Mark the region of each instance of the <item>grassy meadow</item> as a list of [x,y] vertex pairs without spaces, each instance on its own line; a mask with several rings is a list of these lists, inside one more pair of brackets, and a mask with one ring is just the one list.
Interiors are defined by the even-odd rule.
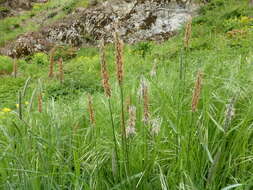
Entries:
[[[120,40],[116,40],[116,45],[108,44],[105,48],[85,47],[78,49],[66,46],[61,47],[51,54],[39,53],[17,60],[0,55],[0,189],[8,189],[35,190],[39,189],[130,190],[138,189],[147,190],[230,190],[253,190],[253,18],[253,8],[249,7],[246,0],[215,0],[199,9],[199,15],[178,32],[178,35],[163,43],[153,42],[144,42],[133,45],[125,44],[123,48]],[[0,44],[25,31],[26,28],[8,31],[1,27]],[[19,19],[10,17],[0,22],[1,26],[11,18],[20,23]]]

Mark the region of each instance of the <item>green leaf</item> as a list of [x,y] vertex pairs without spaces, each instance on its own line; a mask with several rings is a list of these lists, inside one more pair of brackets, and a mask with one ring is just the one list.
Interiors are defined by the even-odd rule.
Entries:
[[236,187],[242,186],[244,184],[232,184],[234,185],[230,185],[226,187],[221,189],[222,190],[228,190],[232,189]]

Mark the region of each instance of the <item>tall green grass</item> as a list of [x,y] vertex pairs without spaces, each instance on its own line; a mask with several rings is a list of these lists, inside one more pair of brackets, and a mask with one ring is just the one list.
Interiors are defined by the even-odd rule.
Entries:
[[[240,36],[233,38],[228,37],[221,24],[228,20],[227,15],[237,9],[246,16],[247,8],[244,4],[238,5],[236,1],[230,1],[211,10],[207,10],[199,17],[193,19],[192,36],[187,50],[183,49],[183,31],[177,36],[162,44],[149,43],[151,51],[144,56],[135,49],[140,49],[143,45],[128,46],[124,47],[124,92],[122,96],[120,87],[117,80],[114,49],[111,45],[106,47],[106,57],[112,92],[109,105],[108,99],[101,90],[89,90],[96,87],[101,82],[99,52],[95,49],[81,49],[75,59],[64,61],[65,80],[62,84],[55,79],[48,79],[48,65],[41,64],[38,70],[41,83],[34,79],[26,87],[26,93],[22,93],[17,103],[22,104],[22,118],[20,118],[20,109],[13,109],[11,113],[0,111],[0,189],[7,189],[132,189],[143,189],[148,190],[159,189],[201,190],[206,189],[213,190],[224,189],[249,190],[253,188],[253,143],[252,139],[253,131],[252,125],[253,111],[253,81],[252,74],[253,48],[247,44],[253,38],[252,31],[248,31],[246,38]],[[127,108],[129,98],[132,106],[136,106],[136,134],[126,139],[126,145],[121,143],[122,131],[122,109],[124,120],[130,119]],[[160,127],[157,134],[153,133],[154,123],[145,124],[143,120],[144,112],[143,97],[139,90],[143,80],[145,80],[148,88],[148,100],[149,116],[152,121],[159,121]],[[199,70],[203,73],[200,97],[196,111],[192,112],[192,95]],[[88,92],[93,96],[93,107],[95,118],[95,125],[91,125],[88,106]],[[37,95],[42,92],[42,113],[38,111]],[[28,77],[23,67],[18,78],[12,80],[24,79]],[[83,77],[80,86],[70,86],[77,81],[76,75]],[[113,133],[112,120],[115,127],[115,140]],[[125,156],[125,150],[128,150],[128,162]],[[128,164],[127,174],[125,169],[126,160]],[[156,68],[154,73],[154,63],[156,58]],[[72,79],[72,84],[65,81]],[[29,106],[24,102],[29,101]]]

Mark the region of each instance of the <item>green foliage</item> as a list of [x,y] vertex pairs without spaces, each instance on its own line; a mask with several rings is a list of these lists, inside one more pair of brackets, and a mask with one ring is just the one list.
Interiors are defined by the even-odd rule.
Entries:
[[88,73],[93,74],[96,76],[98,76],[100,69],[100,60],[99,55],[95,55],[97,56],[89,57],[81,56],[74,59],[65,66],[66,70],[70,73],[76,74],[81,73],[85,74]]
[[56,50],[54,54],[54,58],[55,60],[59,60],[59,58],[62,58],[64,60],[68,60],[75,57],[76,55],[76,50],[77,52],[76,48],[75,48],[68,46],[58,46],[60,47],[56,48]]
[[10,74],[12,72],[13,68],[13,60],[9,57],[5,56],[1,56],[0,54],[0,75],[3,74]]
[[141,55],[143,58],[152,51],[152,46],[150,42],[141,42],[136,45],[135,46],[133,52],[138,55]]
[[201,15],[202,13],[202,15],[206,14],[206,13],[211,11],[215,9],[224,5],[225,3],[225,1],[223,0],[212,0],[206,5],[201,7],[199,11]]
[[89,57],[88,57],[81,56],[73,60],[65,66],[67,77],[69,79],[67,84],[71,86],[76,89],[81,90],[79,89],[85,90],[91,92],[99,91],[101,90],[100,71],[100,63],[99,56]]
[[243,12],[241,8],[236,8],[233,10],[227,11],[222,17],[225,19],[230,19],[237,18],[242,16]]
[[95,92],[102,92],[102,87],[92,75],[85,75],[85,77],[83,77],[77,78],[79,77],[73,78],[71,75],[66,78],[62,84],[58,81],[54,81],[47,84],[45,89],[45,93],[46,97],[50,98],[54,98],[56,100],[60,99],[71,100],[81,94],[85,92],[88,92],[93,94]]
[[0,13],[3,12],[9,12],[10,10],[6,7],[4,7],[0,6]]
[[10,108],[15,108],[15,106],[17,98],[17,93],[24,84],[24,82],[25,80],[21,78],[17,78],[15,79],[12,77],[6,77],[2,78],[0,77],[0,97],[0,109],[6,106],[10,106]]
[[43,53],[36,53],[32,56],[31,63],[33,64],[40,65],[44,66],[42,65],[49,65],[49,58],[47,54]]
[[26,75],[29,76],[36,77],[36,78],[41,76],[42,72],[41,74],[41,67],[40,65],[32,64],[27,64],[24,68],[23,70]]
[[238,29],[251,30],[253,29],[253,18],[251,18],[247,16],[242,16],[240,17],[236,17],[228,19],[224,21],[224,31],[226,32],[234,29]]

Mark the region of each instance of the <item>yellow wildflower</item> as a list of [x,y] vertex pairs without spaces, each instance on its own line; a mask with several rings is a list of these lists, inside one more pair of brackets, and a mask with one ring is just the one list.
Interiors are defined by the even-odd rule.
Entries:
[[11,109],[7,108],[3,108],[2,111],[2,112],[6,113],[11,112]]
[[16,108],[19,108],[19,104],[16,104]]

